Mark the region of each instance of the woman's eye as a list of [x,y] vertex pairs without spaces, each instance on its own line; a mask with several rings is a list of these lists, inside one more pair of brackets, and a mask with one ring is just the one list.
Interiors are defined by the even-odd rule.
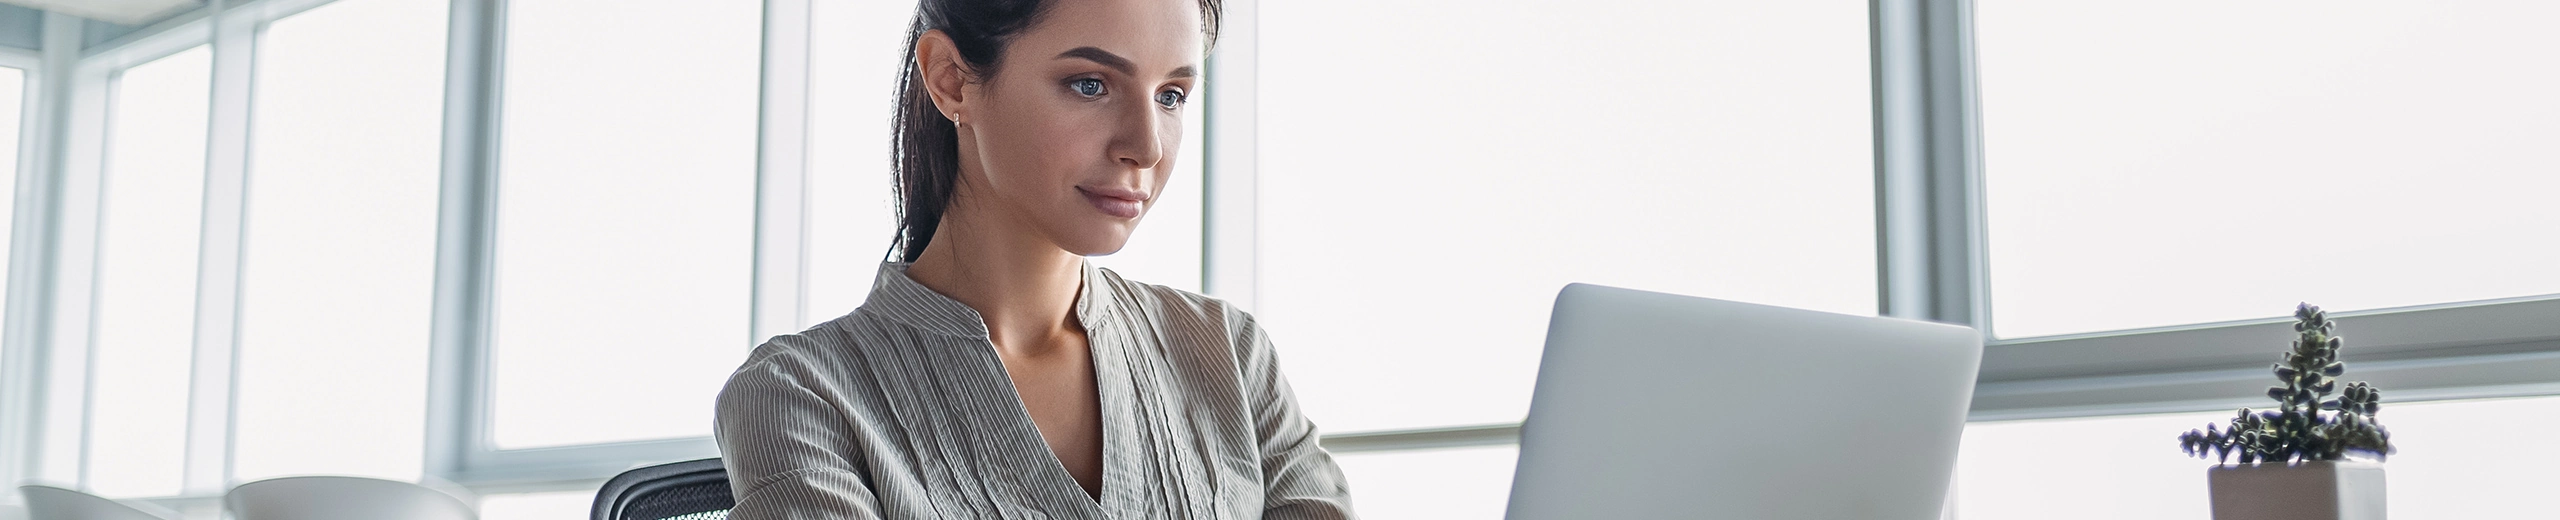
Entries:
[[1081,95],[1088,97],[1095,97],[1105,93],[1104,84],[1101,80],[1092,78],[1084,78],[1071,81],[1069,85],[1071,89]]
[[1182,91],[1176,90],[1167,90],[1159,93],[1156,100],[1159,104],[1169,108],[1178,107],[1188,98]]

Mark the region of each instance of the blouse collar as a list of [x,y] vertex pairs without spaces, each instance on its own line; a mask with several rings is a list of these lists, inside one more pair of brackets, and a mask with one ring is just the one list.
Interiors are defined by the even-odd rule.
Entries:
[[[883,262],[880,266],[872,289],[861,310],[940,335],[985,340],[991,336],[982,315],[965,304],[934,291],[913,280],[906,272],[913,265],[908,262]],[[1100,269],[1088,260],[1080,261],[1080,286],[1074,311],[1088,332],[1105,323],[1116,306],[1097,300],[1112,294],[1102,286],[1105,278]]]

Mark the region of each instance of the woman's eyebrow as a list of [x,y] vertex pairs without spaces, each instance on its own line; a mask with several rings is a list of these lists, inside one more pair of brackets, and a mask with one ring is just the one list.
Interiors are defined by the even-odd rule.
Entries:
[[[1055,59],[1084,59],[1118,71],[1125,75],[1136,76],[1134,64],[1129,60],[1113,53],[1094,47],[1086,46],[1068,50],[1058,55]],[[1186,65],[1174,70],[1167,75],[1168,78],[1189,78],[1198,75],[1194,66]]]

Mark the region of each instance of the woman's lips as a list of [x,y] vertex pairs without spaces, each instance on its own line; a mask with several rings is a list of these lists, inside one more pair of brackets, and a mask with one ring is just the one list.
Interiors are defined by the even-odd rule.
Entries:
[[1091,187],[1081,186],[1077,188],[1095,208],[1105,214],[1124,219],[1133,219],[1142,214],[1147,194],[1141,191],[1111,187]]

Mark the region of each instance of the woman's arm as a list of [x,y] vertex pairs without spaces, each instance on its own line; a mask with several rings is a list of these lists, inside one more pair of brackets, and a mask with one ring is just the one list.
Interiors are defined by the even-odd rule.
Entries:
[[1344,477],[1329,454],[1320,447],[1318,431],[1312,422],[1300,413],[1287,379],[1279,369],[1271,341],[1249,316],[1241,320],[1242,347],[1246,350],[1242,366],[1246,395],[1252,404],[1265,485],[1264,520],[1328,520],[1356,518]]
[[735,372],[717,399],[714,435],[724,457],[736,503],[728,518],[739,520],[881,519],[872,490],[862,477],[853,431],[841,412],[812,390],[824,384],[807,369],[808,365],[783,351],[764,355]]

